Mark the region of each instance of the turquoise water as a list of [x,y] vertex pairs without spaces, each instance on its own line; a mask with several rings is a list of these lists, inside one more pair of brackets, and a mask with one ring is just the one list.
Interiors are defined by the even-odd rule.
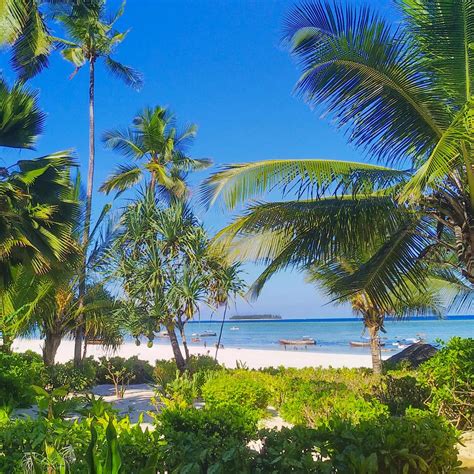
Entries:
[[[277,350],[285,350],[279,343],[279,339],[299,339],[303,337],[311,337],[317,341],[317,346],[300,347],[296,349],[318,352],[364,354],[369,353],[369,348],[353,348],[348,345],[351,340],[363,340],[363,326],[361,321],[349,320],[345,321],[291,320],[279,321],[229,321],[224,324],[222,343],[225,347],[232,347]],[[435,343],[437,339],[447,340],[454,336],[469,337],[474,337],[474,317],[463,319],[416,319],[401,321],[386,321],[386,327],[387,333],[382,335],[386,340],[385,348],[387,352],[394,352],[400,350],[391,343],[403,339],[414,338],[419,335],[428,342]],[[220,327],[220,321],[206,322],[191,322],[187,327],[187,334],[190,339],[193,333],[201,333],[206,330],[215,331],[218,335]],[[205,340],[209,347],[213,347],[218,337],[205,337],[194,345],[202,345]],[[169,343],[167,339],[154,340],[159,343]],[[238,327],[240,330],[231,330],[231,327]],[[291,347],[287,350],[296,350]]]

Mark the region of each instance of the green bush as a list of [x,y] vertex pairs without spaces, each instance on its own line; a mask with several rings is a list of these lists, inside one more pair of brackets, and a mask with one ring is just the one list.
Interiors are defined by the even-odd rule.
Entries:
[[31,388],[31,385],[44,385],[46,378],[46,370],[43,362],[41,356],[31,351],[23,353],[4,354],[0,352],[0,405],[7,404],[11,404],[15,406],[27,406],[34,402],[34,393]]
[[157,385],[159,385],[162,389],[166,388],[167,384],[175,380],[178,370],[176,364],[173,360],[157,360],[154,367],[153,372],[153,378]]
[[442,346],[441,350],[433,357],[419,367],[420,379],[430,388],[431,392],[428,404],[434,412],[442,414],[459,429],[474,429],[474,339],[455,337]]
[[75,367],[73,361],[70,361],[63,364],[55,364],[52,366],[47,368],[48,377],[47,384],[53,388],[64,387],[73,392],[82,392],[92,387],[96,382],[98,363],[91,357],[90,357],[83,360],[81,367]]
[[263,416],[270,400],[271,393],[265,382],[267,375],[257,372],[238,369],[234,371],[222,371],[215,374],[206,381],[202,388],[202,397],[209,408],[224,407],[228,405],[238,405],[257,412]]
[[409,410],[405,417],[384,417],[370,421],[363,421],[356,425],[347,422],[333,421],[327,426],[315,429],[298,426],[291,428],[283,428],[280,432],[272,431],[264,431],[259,435],[263,440],[263,448],[255,460],[253,472],[269,473],[309,472],[330,473],[334,472],[374,474],[381,473],[396,473],[417,474],[421,472],[446,473],[456,471],[458,465],[456,448],[457,436],[454,428],[441,418],[425,411]]
[[242,408],[236,405],[229,405],[221,407],[199,409],[174,407],[164,410],[160,416],[157,431],[163,444],[161,458],[163,462],[163,471],[172,472],[191,472],[195,473],[222,472],[248,472],[249,461],[251,452],[246,445],[256,434],[256,419]]
[[109,358],[103,357],[100,358],[96,376],[96,384],[106,384],[110,383],[110,378],[107,369],[107,364],[110,364],[117,371],[124,369],[128,373],[132,375],[132,381],[135,383],[147,383],[153,381],[153,368],[147,361],[141,360],[136,356],[127,359],[118,356]]
[[382,403],[387,406],[391,414],[400,416],[404,414],[408,408],[427,409],[426,401],[430,393],[429,389],[420,382],[413,371],[409,372],[404,371],[402,372],[392,372],[383,377],[381,383],[375,390],[375,397]]
[[280,409],[282,417],[289,422],[297,424],[304,424],[311,427],[316,427],[327,423],[334,418],[358,423],[363,420],[369,420],[388,415],[388,408],[373,397],[365,397],[347,389],[345,385],[319,381],[304,381],[293,385],[292,389],[286,395]]

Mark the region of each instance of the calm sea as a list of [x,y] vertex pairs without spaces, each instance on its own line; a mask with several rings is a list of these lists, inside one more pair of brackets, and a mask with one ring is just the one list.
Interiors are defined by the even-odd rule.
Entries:
[[[354,348],[349,345],[350,341],[363,341],[367,334],[363,334],[363,323],[359,320],[351,319],[339,320],[317,319],[296,320],[286,319],[275,321],[225,321],[222,339],[223,346],[246,348],[278,350],[285,350],[278,342],[281,339],[298,339],[309,336],[317,341],[317,345],[298,349],[318,352],[364,354],[369,352],[369,348]],[[400,349],[392,344],[398,341],[420,337],[431,343],[436,343],[437,339],[447,340],[454,336],[467,337],[474,337],[474,316],[452,316],[447,319],[415,319],[400,321],[387,321],[385,326],[388,333],[381,335],[385,338],[385,350],[396,351]],[[215,331],[218,335],[221,323],[217,321],[194,321],[187,325],[188,338],[191,338],[193,333],[201,334],[205,331]],[[213,347],[218,337],[202,337],[200,342],[194,343],[201,346],[205,340],[208,346]],[[169,344],[167,339],[162,339],[155,342]],[[286,350],[295,350],[293,347]]]

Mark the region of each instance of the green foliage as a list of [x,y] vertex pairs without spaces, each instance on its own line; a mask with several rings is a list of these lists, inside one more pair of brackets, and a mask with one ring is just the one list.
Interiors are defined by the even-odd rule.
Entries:
[[455,337],[445,344],[436,355],[420,366],[420,379],[431,389],[431,395],[428,403],[433,411],[442,414],[456,426],[461,429],[472,429],[474,425],[474,339]]
[[98,363],[92,358],[90,357],[83,360],[81,367],[75,367],[73,361],[69,361],[63,364],[55,364],[52,366],[47,368],[48,376],[48,385],[50,385],[54,388],[65,387],[70,391],[75,392],[82,392],[92,387],[96,382]]
[[109,364],[116,371],[124,370],[128,373],[133,375],[133,382],[138,383],[147,383],[152,381],[153,377],[153,368],[147,361],[141,360],[136,356],[126,359],[122,357],[116,356],[111,358],[101,357],[99,360],[99,364],[97,370],[96,383],[101,384],[105,384],[110,383],[110,375],[107,368]]
[[225,371],[217,373],[206,381],[202,388],[202,397],[209,408],[214,408],[230,406],[235,404],[257,413],[263,416],[270,400],[271,394],[269,389],[265,383],[266,375],[262,373],[243,370],[239,369],[231,372]]
[[261,433],[264,443],[262,450],[255,460],[254,472],[268,473],[307,472],[330,473],[334,472],[364,474],[390,473],[455,472],[458,465],[456,447],[457,435],[453,427],[439,417],[420,410],[410,410],[405,417],[384,417],[354,425],[348,422],[332,421],[328,426],[317,429],[312,429],[299,426],[290,429],[285,427],[280,431],[265,431]]
[[0,352],[0,405],[11,403],[17,406],[29,406],[34,400],[34,392],[31,388],[31,384],[42,385],[46,379],[46,371],[41,356],[31,351],[20,353],[7,354]]
[[364,420],[373,420],[388,414],[388,409],[376,399],[362,396],[350,390],[343,384],[337,384],[320,381],[309,381],[300,383],[288,392],[281,406],[281,413],[284,419],[297,424],[304,424],[313,427],[327,424],[331,419],[340,419],[357,424]]
[[164,389],[166,388],[167,384],[174,380],[176,376],[177,369],[176,364],[173,360],[166,360],[157,360],[155,366],[153,370],[153,378],[156,383]]
[[379,401],[388,407],[390,414],[400,416],[404,414],[407,408],[412,408],[423,409],[427,408],[426,401],[429,396],[429,389],[420,382],[416,377],[416,373],[404,371],[396,372],[395,371],[382,378],[381,383],[375,389],[374,395]]
[[164,470],[171,472],[213,473],[236,472],[248,472],[250,451],[245,444],[256,435],[256,419],[252,417],[243,409],[236,404],[225,406],[199,409],[174,407],[164,410],[159,417],[159,423],[157,430],[162,438],[163,445],[162,454],[164,461]]

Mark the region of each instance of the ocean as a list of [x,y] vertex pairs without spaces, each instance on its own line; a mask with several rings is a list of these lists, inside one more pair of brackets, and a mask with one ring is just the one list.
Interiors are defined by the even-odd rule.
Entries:
[[[270,321],[239,321],[233,320],[225,322],[221,342],[223,346],[245,348],[276,350],[285,350],[278,340],[283,339],[297,339],[308,337],[315,339],[317,343],[315,346],[297,347],[288,347],[286,350],[302,350],[318,352],[333,353],[369,354],[369,347],[355,348],[349,345],[350,341],[363,341],[368,334],[364,334],[362,321],[353,318],[347,319],[328,319],[286,319]],[[429,343],[436,344],[438,340],[446,341],[455,336],[466,337],[474,337],[474,316],[451,316],[446,319],[426,318],[417,318],[399,321],[387,321],[385,325],[386,334],[381,334],[385,343],[384,352],[395,352],[401,349],[395,345],[399,341],[420,337]],[[206,331],[213,331],[219,334],[221,321],[193,321],[188,324],[186,332],[191,345],[192,334],[200,334]],[[205,342],[210,347],[214,347],[217,341],[216,337],[202,337],[194,345],[201,345]],[[167,338],[162,339],[158,338],[154,342],[170,344]]]

